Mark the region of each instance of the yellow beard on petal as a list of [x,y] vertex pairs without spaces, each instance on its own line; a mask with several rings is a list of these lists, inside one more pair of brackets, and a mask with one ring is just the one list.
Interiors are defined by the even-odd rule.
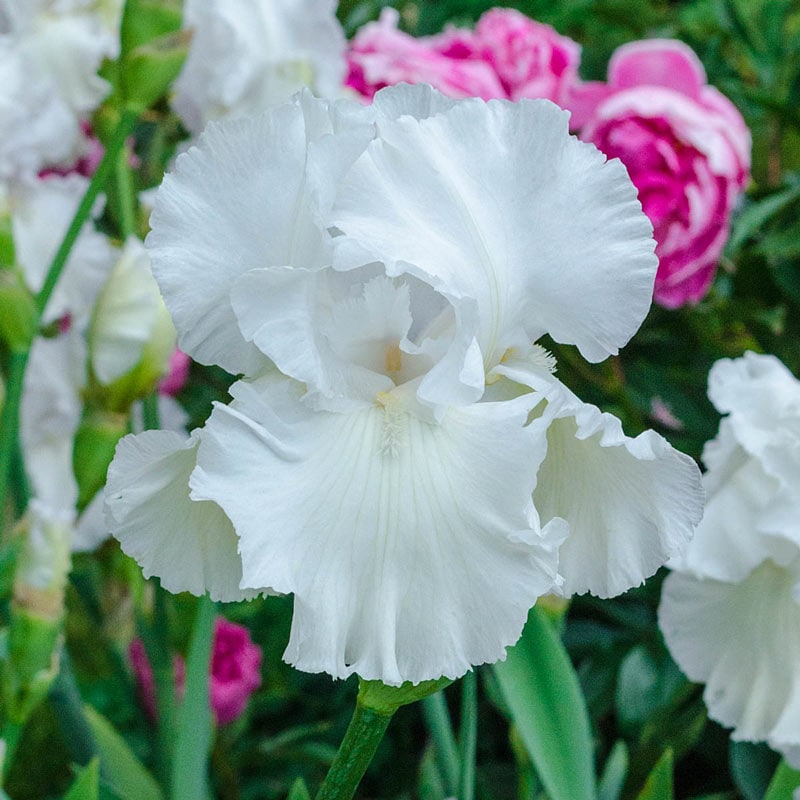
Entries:
[[386,456],[394,457],[398,456],[406,441],[407,435],[407,423],[408,415],[404,401],[392,392],[381,392],[376,395],[376,403],[383,408],[383,418],[379,445],[381,453]]

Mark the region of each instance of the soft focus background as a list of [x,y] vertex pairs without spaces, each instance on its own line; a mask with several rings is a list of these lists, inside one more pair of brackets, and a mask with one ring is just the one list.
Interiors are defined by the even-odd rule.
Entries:
[[[581,78],[603,81],[610,55],[621,43],[649,37],[680,38],[700,56],[710,82],[736,103],[752,133],[752,177],[734,215],[732,229],[712,289],[698,304],[669,309],[654,305],[643,327],[619,357],[590,366],[570,348],[553,345],[561,377],[580,397],[618,415],[631,436],[651,426],[698,460],[704,443],[716,434],[720,418],[706,397],[706,375],[717,358],[739,356],[746,350],[775,353],[796,375],[800,370],[800,8],[790,0],[693,0],[689,3],[647,0],[531,0],[514,6],[582,45]],[[640,588],[610,602],[578,596],[565,611],[557,602],[548,610],[562,634],[586,699],[595,767],[602,780],[601,800],[670,797],[661,778],[674,763],[674,798],[761,800],[780,758],[764,745],[731,742],[727,731],[707,718],[699,687],[688,683],[667,653],[655,620],[663,573]],[[84,761],[95,745],[115,753],[126,779],[100,796],[144,800],[157,797],[147,779],[132,783],[131,753],[156,776],[160,770],[156,731],[126,650],[136,624],[136,609],[152,607],[169,625],[171,649],[186,656],[197,600],[189,595],[170,596],[143,580],[139,567],[111,540],[94,553],[76,555],[67,593],[66,650],[59,679],[25,730],[7,785],[8,796],[20,800],[62,797],[72,779],[71,763]],[[351,714],[356,683],[300,673],[281,662],[291,619],[291,598],[223,607],[227,619],[245,625],[261,651],[261,682],[243,713],[219,726],[212,752],[213,796],[227,800],[286,798],[297,776],[317,786],[331,760]],[[544,795],[518,727],[509,727],[508,710],[492,669],[478,668],[477,704],[463,703],[460,682],[444,691],[456,732],[477,724],[476,800],[533,800]],[[430,747],[438,706],[418,704],[399,710],[359,792],[362,797],[442,799],[450,794],[441,761]],[[156,185],[184,132],[163,100],[136,125],[134,179],[141,190]],[[470,27],[493,4],[479,0],[397,3],[401,29],[415,35],[433,35],[449,24]],[[192,363],[189,379],[177,396],[195,427],[207,417],[213,399],[224,398],[232,376]],[[348,37],[379,15],[382,4],[371,0],[342,0],[338,14]],[[99,712],[113,728],[105,737],[90,734],[79,714],[80,698]],[[531,726],[554,725],[531,710]],[[112,227],[117,211],[111,199],[106,219]],[[139,634],[151,623],[139,619]]]

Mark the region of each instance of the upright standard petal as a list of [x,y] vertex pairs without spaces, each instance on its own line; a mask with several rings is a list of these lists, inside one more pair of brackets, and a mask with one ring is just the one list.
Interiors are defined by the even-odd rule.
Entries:
[[423,121],[405,117],[380,125],[378,135],[345,176],[330,222],[346,235],[335,240],[338,267],[347,269],[373,259],[384,261],[390,274],[416,267],[441,281],[443,288],[477,299],[480,317],[479,342],[487,368],[497,365],[508,348],[525,346],[546,332],[561,342],[576,344],[587,359],[597,361],[618,350],[640,325],[649,307],[657,264],[650,225],[636,200],[636,192],[619,161],[608,162],[596,149],[567,136],[568,115],[546,101],[484,102],[476,99],[464,101]]
[[530,499],[544,447],[542,430],[527,427],[528,402],[483,403],[449,411],[441,425],[427,423],[399,408],[374,406],[346,415],[312,411],[298,401],[303,387],[283,377],[271,376],[252,384],[241,382],[232,389],[236,400],[231,407],[217,406],[206,426],[191,483],[194,496],[212,499],[225,509],[240,535],[244,586],[268,585],[295,594],[294,619],[286,659],[303,670],[345,677],[353,673],[390,684],[462,675],[471,665],[497,660],[518,637],[530,606],[554,584],[556,541],[550,530],[541,531]]
[[326,104],[305,96],[261,116],[210,125],[195,147],[178,157],[174,171],[166,177],[158,193],[146,242],[151,256],[153,270],[178,331],[180,348],[202,364],[218,364],[232,373],[256,374],[267,362],[262,353],[242,336],[228,296],[237,277],[252,269],[286,264],[313,269],[329,264],[325,232],[316,223],[306,167],[309,140],[325,133],[315,127],[328,117]]
[[174,593],[185,591],[198,595],[208,592],[213,600],[234,601],[255,597],[264,587],[241,590],[242,563],[237,550],[237,535],[225,513],[212,502],[191,500],[188,481],[195,464],[200,432],[195,432],[189,439],[169,431],[147,431],[141,434],[127,436],[118,444],[105,489],[105,514],[107,527],[120,542],[123,551],[138,561],[146,577],[158,576],[165,588]]

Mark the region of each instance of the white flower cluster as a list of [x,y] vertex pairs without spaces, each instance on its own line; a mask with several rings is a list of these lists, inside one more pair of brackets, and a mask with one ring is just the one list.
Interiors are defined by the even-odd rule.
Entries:
[[616,594],[640,583],[684,546],[701,515],[702,495],[697,467],[653,432],[626,438],[617,419],[581,401],[554,376],[555,361],[537,341],[546,334],[597,362],[614,353],[635,333],[649,307],[656,266],[651,230],[623,166],[569,135],[567,114],[546,101],[450,101],[427,87],[398,86],[381,91],[370,108],[346,100],[330,105],[306,92],[262,115],[209,125],[196,146],[181,156],[157,195],[148,245],[156,277],[187,354],[241,375],[228,405],[217,404],[207,424],[187,438],[156,430],[122,440],[108,475],[107,524],[130,555],[168,588],[231,601],[263,592],[294,593],[294,618],[286,658],[299,668],[343,677],[353,673],[392,684],[463,674],[472,665],[498,660],[519,635],[529,609],[545,592]]
[[693,540],[665,582],[659,614],[660,625],[672,655],[691,680],[706,683],[704,698],[712,718],[732,728],[735,740],[764,741],[785,754],[795,766],[800,766],[800,567],[800,383],[775,356],[747,353],[742,359],[717,361],[709,374],[709,397],[724,416],[717,437],[706,445],[703,458],[708,470],[705,476],[708,501],[704,517]]
[[23,176],[29,177],[46,167],[69,165],[84,152],[88,145],[81,131],[81,122],[87,119],[111,88],[96,74],[103,58],[116,56],[119,46],[118,31],[122,0],[0,0],[0,179]]
[[[21,417],[21,434],[26,470],[36,501],[31,507],[34,523],[66,519],[75,524],[73,548],[90,549],[107,535],[96,501],[76,520],[79,488],[73,465],[76,434],[89,414],[85,407],[93,386],[103,387],[105,411],[120,414],[136,380],[144,384],[163,370],[174,347],[175,332],[150,272],[149,258],[140,241],[132,237],[118,248],[89,221],[80,233],[42,317],[52,336],[34,340],[25,380]],[[120,30],[123,0],[0,0],[0,229],[8,230],[12,263],[0,263],[33,294],[41,290],[49,268],[102,154],[102,147],[91,135],[91,118],[112,87],[97,74],[104,60],[120,56]],[[263,108],[286,98],[312,78],[317,89],[334,94],[342,79],[344,38],[329,0],[186,2],[183,23],[194,35],[184,69],[175,87],[175,107],[203,125],[207,116],[230,116]],[[181,429],[186,415],[165,397],[161,399],[163,415]],[[100,199],[91,217],[98,218],[104,207]]]

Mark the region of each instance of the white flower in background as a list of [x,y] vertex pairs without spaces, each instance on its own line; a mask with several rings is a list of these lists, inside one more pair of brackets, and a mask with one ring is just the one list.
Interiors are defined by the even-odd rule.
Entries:
[[711,717],[733,729],[733,740],[766,741],[800,767],[800,384],[776,357],[748,353],[740,359],[717,361],[709,374],[709,397],[724,417],[717,437],[707,444],[702,457],[708,469],[705,478],[708,500],[705,515],[684,555],[672,564],[675,570],[665,581],[658,620],[672,655],[690,680],[706,683],[704,698]]
[[[50,266],[88,185],[88,179],[76,174],[15,182],[5,192],[0,184],[0,207],[11,215],[13,236],[17,264],[29,289],[35,293],[41,290]],[[113,249],[104,235],[96,231],[91,218],[83,228],[70,254],[68,261],[44,312],[43,322],[47,324],[68,315],[73,323],[79,327],[86,325],[98,294],[114,261]]]
[[33,496],[39,499],[46,507],[74,515],[78,494],[77,486],[73,473],[73,442],[83,411],[81,392],[86,383],[86,345],[79,331],[74,328],[67,333],[51,338],[37,337],[34,341],[25,375],[20,415],[20,443]]
[[332,98],[339,93],[345,70],[344,57],[345,39],[335,14],[336,0],[186,0],[184,7],[184,26],[194,33],[185,65],[174,86],[173,107],[190,131],[197,135],[210,120],[258,112],[286,100],[291,94],[308,85],[320,96]]
[[185,441],[156,432],[122,440],[109,473],[106,519],[125,550],[170,587],[232,600],[262,590],[295,594],[294,617],[286,658],[300,669],[376,679],[392,684],[463,674],[472,665],[498,660],[519,635],[530,607],[548,590],[615,594],[641,582],[686,543],[701,511],[697,466],[652,432],[628,440],[616,419],[580,402],[554,375],[554,359],[535,341],[547,333],[597,361],[618,350],[638,328],[648,308],[656,268],[651,231],[623,167],[567,134],[567,115],[546,101],[513,103],[447,100],[427,87],[399,86],[380,92],[371,108],[343,101],[331,107],[307,93],[259,117],[210,125],[196,146],[180,157],[157,197],[148,244],[155,274],[178,329],[181,349],[197,360],[242,373],[229,406],[217,404],[207,424]]
[[109,84],[98,76],[97,72],[104,58],[114,58],[119,52],[119,19],[123,3],[118,0],[0,0],[0,34],[9,36],[28,55],[35,69],[34,78],[45,77],[51,81],[61,99],[77,118],[87,118],[109,91]]
[[80,137],[80,129],[77,119],[60,96],[50,78],[38,71],[34,59],[10,36],[0,34],[0,181],[18,177],[34,177],[44,166],[68,162],[76,156]]
[[[34,341],[24,382],[20,424],[21,446],[32,493],[42,508],[60,519],[71,519],[71,542],[73,551],[92,550],[109,536],[102,514],[102,492],[77,516],[76,511],[79,496],[73,461],[76,433],[89,408],[84,409],[86,399],[108,401],[108,396],[98,397],[98,393],[111,392],[111,400],[122,398],[129,404],[136,385],[147,384],[142,392],[151,391],[160,375],[164,372],[174,347],[175,331],[150,270],[149,257],[140,241],[130,238],[121,251],[112,251],[116,263],[102,288],[88,333],[73,323],[68,332],[49,338],[37,337]],[[159,409],[162,427],[183,431],[188,417],[172,397],[159,397]],[[99,412],[127,413],[127,408],[110,408],[106,405]]]

